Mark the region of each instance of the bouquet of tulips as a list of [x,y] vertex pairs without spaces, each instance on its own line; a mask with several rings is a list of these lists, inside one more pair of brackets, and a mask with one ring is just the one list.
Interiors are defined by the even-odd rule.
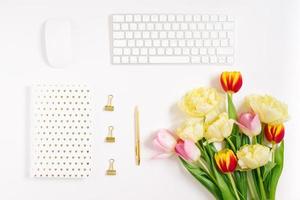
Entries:
[[284,141],[283,141],[285,130],[283,123],[287,121],[288,115],[287,105],[268,95],[250,95],[245,98],[243,111],[237,112],[233,102],[233,97],[240,89],[243,83],[242,77],[240,72],[223,72],[220,77],[220,82],[222,87],[225,92],[221,92],[214,88],[203,87],[187,92],[178,105],[187,115],[181,126],[174,131],[163,129],[158,131],[153,141],[154,145],[159,152],[155,157],[162,158],[172,155],[177,155],[183,165],[192,176],[196,179],[218,200],[245,200],[249,199],[260,200],[275,200],[277,184],[283,169],[284,153]]

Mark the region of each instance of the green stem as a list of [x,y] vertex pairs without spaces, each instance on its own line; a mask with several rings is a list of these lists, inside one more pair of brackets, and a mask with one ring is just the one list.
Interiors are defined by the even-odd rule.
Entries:
[[227,173],[227,175],[230,181],[232,186],[237,200],[240,200],[240,198],[238,194],[237,188],[234,180],[232,176],[232,173]]
[[265,190],[261,175],[260,168],[255,169],[257,170],[258,177],[259,181],[259,185],[261,194],[262,200],[266,200],[267,199],[266,196]]
[[226,138],[226,140],[229,144],[233,151],[236,152],[236,149],[234,145],[230,139],[228,138]]
[[255,135],[253,138],[252,136],[252,144],[256,144],[257,143],[257,139]]
[[259,199],[259,195],[258,195],[254,181],[252,172],[251,171],[247,171],[247,180],[249,188],[250,194],[252,200],[256,200]]
[[200,158],[199,160],[198,158],[198,162],[201,168],[207,172],[207,174],[209,174],[213,179],[214,177],[212,175],[211,171],[209,170],[206,164],[207,163],[203,163],[205,162]]
[[276,143],[272,143],[272,162],[275,163],[275,153],[276,147]]

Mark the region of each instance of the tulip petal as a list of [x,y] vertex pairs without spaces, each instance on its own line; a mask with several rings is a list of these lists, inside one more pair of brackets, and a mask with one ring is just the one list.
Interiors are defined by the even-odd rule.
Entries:
[[168,130],[164,129],[162,129],[157,132],[157,140],[160,145],[167,150],[174,150],[176,143],[177,142],[172,132]]
[[186,153],[184,147],[184,142],[183,140],[179,140],[177,144],[176,143],[175,151],[177,154],[178,155],[183,158],[183,159],[187,161],[191,161],[187,154]]
[[196,161],[197,160],[198,160],[200,156],[200,152],[198,148],[194,143],[194,142],[189,140],[185,140],[184,143],[184,150],[188,156],[190,160]]

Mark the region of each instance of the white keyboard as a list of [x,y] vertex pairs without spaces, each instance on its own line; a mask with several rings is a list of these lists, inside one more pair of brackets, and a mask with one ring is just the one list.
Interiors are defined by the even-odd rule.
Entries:
[[115,64],[202,64],[233,64],[234,58],[234,21],[230,16],[224,15],[216,15],[212,14],[208,15],[194,14],[116,14],[111,16],[112,44],[112,63]]

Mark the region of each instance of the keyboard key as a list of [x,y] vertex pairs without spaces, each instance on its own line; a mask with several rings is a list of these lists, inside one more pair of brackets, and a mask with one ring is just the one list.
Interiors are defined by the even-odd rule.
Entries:
[[165,52],[164,48],[158,48],[157,50],[157,54],[160,55],[164,55],[165,53]]
[[205,24],[203,23],[198,23],[198,30],[205,30]]
[[204,22],[208,22],[210,17],[208,16],[210,15],[203,15],[202,18],[203,23]]
[[147,63],[148,60],[146,56],[140,56],[138,59],[139,63]]
[[116,23],[113,23],[113,28],[112,26],[113,30],[120,30],[121,28],[120,24]]
[[124,48],[123,50],[123,54],[126,55],[130,55],[131,53],[131,49],[129,48]]
[[180,24],[178,23],[173,23],[172,26],[172,30],[179,30],[180,26]]
[[185,21],[187,22],[191,22],[193,19],[192,15],[185,15]]
[[121,30],[125,31],[124,30],[126,31],[127,30],[129,29],[129,25],[126,23],[122,24],[121,25]]
[[202,56],[201,59],[202,63],[208,64],[209,62],[209,57],[207,56]]
[[141,48],[140,54],[143,55],[147,55],[148,53],[148,52],[147,48]]
[[134,21],[137,22],[141,22],[142,20],[142,19],[141,15],[134,15]]
[[189,55],[190,53],[190,49],[188,48],[183,48],[182,51],[183,55]]
[[145,22],[149,22],[150,20],[150,16],[148,15],[143,15],[142,17],[142,21]]
[[201,61],[201,57],[197,56],[192,56],[191,59],[191,63],[200,63]]
[[174,54],[177,55],[181,55],[181,51],[182,53],[181,48],[175,48],[174,50]]
[[177,14],[176,19],[178,22],[183,22],[184,20],[184,16],[182,15],[178,15]]
[[144,45],[146,47],[152,47],[152,40],[145,40]]
[[133,37],[133,32],[126,32],[125,35],[126,39],[132,39]]
[[130,59],[130,63],[134,64],[139,62],[138,61],[138,60],[136,56],[131,56]]
[[225,40],[221,40],[220,43],[222,47],[227,47],[228,45],[228,40],[226,38]]
[[154,22],[158,22],[158,16],[156,15],[151,15],[151,21]]
[[121,59],[122,63],[129,63],[129,57],[127,56],[122,56]]
[[203,46],[203,40],[195,40],[195,45],[196,47],[200,47]]
[[225,31],[221,31],[220,33],[219,31],[219,38],[223,38],[221,39],[226,38],[227,38],[227,33]]
[[167,15],[160,15],[159,17],[159,21],[164,22],[168,21],[167,20]]
[[138,25],[138,29],[141,30],[145,30],[146,28],[146,24],[144,23],[139,23]]
[[124,32],[114,32],[113,34],[113,38],[116,39],[123,39],[124,37]]
[[126,40],[114,40],[113,42],[113,46],[118,47],[125,47],[126,45]]
[[115,22],[124,22],[125,20],[123,15],[113,15],[113,17],[112,21]]
[[142,38],[146,39],[150,38],[150,32],[146,31],[142,33]]
[[131,23],[129,24],[130,30],[135,31],[133,30],[137,30],[137,24],[135,23]]
[[196,23],[192,23],[190,24],[189,25],[189,30],[194,30],[192,31],[197,30],[197,24]]
[[156,55],[156,49],[154,48],[150,48],[149,51],[149,55]]
[[168,15],[168,21],[171,22],[175,21],[175,17],[176,19],[175,15]]
[[128,40],[128,47],[135,47],[135,40]]
[[215,55],[215,48],[208,48],[208,54],[211,55]]
[[210,56],[210,63],[214,64],[219,62],[218,61],[218,60],[217,56]]
[[210,17],[210,21],[214,22],[218,21],[218,16],[216,15],[211,15]]
[[154,23],[149,23],[146,25],[146,29],[150,31],[154,30],[155,28]]
[[195,15],[194,14],[193,19],[195,22],[200,22],[201,20],[201,15]]
[[177,40],[170,40],[169,43],[170,41],[169,45],[172,47],[176,47],[177,45]]
[[149,56],[149,63],[155,64],[166,63],[189,63],[190,60],[188,56]]
[[132,22],[133,20],[133,16],[131,15],[126,15],[125,17],[125,21],[128,22]]
[[219,17],[219,21],[223,22],[226,21],[227,21],[227,16],[225,15],[220,15]]
[[113,63],[117,64],[121,63],[121,58],[116,56],[114,56],[113,59]]
[[122,48],[114,48],[113,50],[113,54],[116,55],[122,55],[123,51]]
[[135,55],[139,55],[139,49],[137,48],[133,48],[132,50],[132,54]]
[[194,55],[198,55],[199,53],[199,49],[197,48],[192,48],[191,50],[191,54]]
[[206,55],[207,53],[207,49],[205,48],[200,48],[200,55]]
[[218,63],[223,64],[227,63],[226,62],[226,57],[224,56],[220,56],[218,59]]
[[157,31],[153,31],[152,33],[151,31],[151,38],[155,39],[159,37],[157,36],[159,36]]
[[230,57],[227,57],[227,63],[232,64],[234,63],[234,58],[232,56],[228,56]]
[[166,55],[172,55],[173,53],[173,49],[171,48],[166,48]]
[[233,52],[233,48],[229,47],[230,48],[217,48],[217,55],[231,55],[235,52]]

